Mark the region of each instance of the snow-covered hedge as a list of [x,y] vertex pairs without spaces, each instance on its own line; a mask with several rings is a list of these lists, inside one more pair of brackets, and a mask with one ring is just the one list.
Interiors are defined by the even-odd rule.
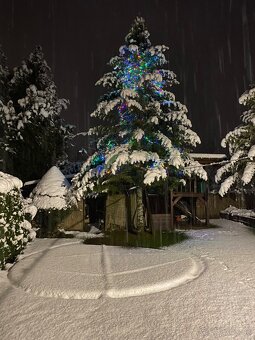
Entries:
[[34,239],[36,235],[30,223],[35,211],[31,212],[31,211],[24,202],[21,195],[20,190],[22,186],[22,182],[15,177],[0,172],[0,269],[3,269],[7,261],[14,261],[17,255],[21,253],[28,241]]

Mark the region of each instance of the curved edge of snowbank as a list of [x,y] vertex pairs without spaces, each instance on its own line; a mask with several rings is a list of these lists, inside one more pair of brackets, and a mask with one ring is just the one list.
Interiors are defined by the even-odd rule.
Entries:
[[140,296],[152,294],[166,291],[177,287],[183,285],[196,279],[203,273],[205,269],[205,265],[201,260],[197,259],[196,262],[193,258],[189,258],[192,260],[192,265],[190,269],[182,275],[173,279],[156,283],[155,284],[138,286],[126,289],[110,289],[106,291],[106,296],[113,298],[122,298]]

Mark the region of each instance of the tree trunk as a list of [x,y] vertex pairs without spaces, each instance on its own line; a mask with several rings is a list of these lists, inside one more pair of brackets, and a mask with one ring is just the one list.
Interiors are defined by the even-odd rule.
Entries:
[[137,196],[137,218],[136,231],[138,231],[139,232],[144,230],[144,217],[143,200],[143,192],[142,188],[137,188],[136,192]]

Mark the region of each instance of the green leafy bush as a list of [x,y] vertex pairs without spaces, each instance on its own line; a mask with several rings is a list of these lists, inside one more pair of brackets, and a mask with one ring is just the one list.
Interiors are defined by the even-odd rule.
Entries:
[[17,188],[14,188],[8,192],[4,193],[0,193],[0,268],[4,269],[6,262],[11,262],[15,260],[17,256],[24,248],[28,241],[32,240],[35,236],[35,231],[33,230],[29,220],[30,219],[26,211],[26,207],[23,202],[20,192]]

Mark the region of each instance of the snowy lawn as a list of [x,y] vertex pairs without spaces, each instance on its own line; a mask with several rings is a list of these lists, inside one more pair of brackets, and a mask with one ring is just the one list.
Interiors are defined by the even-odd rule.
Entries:
[[219,228],[188,231],[191,238],[183,242],[161,250],[140,248],[126,248],[96,245],[83,245],[79,239],[36,239],[27,249],[22,259],[7,272],[0,272],[0,324],[2,340],[19,339],[33,340],[46,339],[158,339],[255,339],[255,231],[235,222],[224,220],[213,220]]

